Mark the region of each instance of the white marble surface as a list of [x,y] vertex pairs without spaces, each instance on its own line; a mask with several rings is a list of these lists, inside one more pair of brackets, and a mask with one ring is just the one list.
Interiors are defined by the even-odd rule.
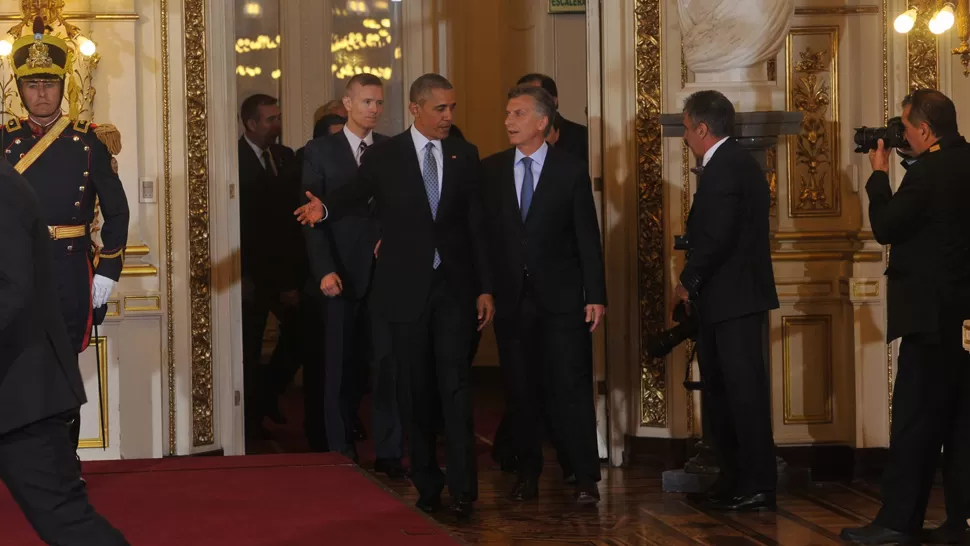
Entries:
[[721,72],[751,67],[774,57],[784,45],[794,13],[795,0],[678,0],[678,12],[683,39],[684,53],[687,66],[695,74]]

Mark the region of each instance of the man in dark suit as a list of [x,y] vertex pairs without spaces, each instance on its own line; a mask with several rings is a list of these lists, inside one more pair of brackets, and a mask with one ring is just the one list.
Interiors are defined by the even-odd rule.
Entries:
[[[842,530],[842,538],[860,544],[930,543],[935,544],[967,544],[967,520],[970,516],[970,355],[962,347],[963,321],[970,318],[970,217],[965,210],[970,198],[970,147],[958,131],[954,102],[937,90],[922,89],[904,98],[902,118],[906,139],[916,159],[907,169],[898,190],[893,194],[888,173],[890,152],[881,140],[869,156],[873,171],[866,185],[872,231],[878,243],[891,246],[887,275],[887,341],[901,338],[893,398],[893,413],[888,465],[883,475],[883,506],[870,526]],[[943,475],[947,517],[945,523],[921,536],[928,499],[943,447]]]
[[[364,363],[368,355],[362,340],[366,338],[365,297],[368,293],[376,246],[380,236],[380,226],[369,205],[365,203],[339,219],[317,226],[305,226],[304,231],[313,283],[317,293],[322,296],[324,351],[324,377],[308,365],[305,369],[305,386],[322,382],[324,403],[323,412],[329,449],[357,461],[353,432],[358,414]],[[333,192],[356,181],[360,159],[368,147],[388,138],[373,132],[383,110],[383,84],[379,78],[370,74],[359,74],[350,79],[345,89],[344,104],[350,117],[339,132],[311,140],[304,149],[303,190],[326,199]],[[383,410],[375,413],[375,450],[377,454],[377,470],[399,478],[405,476],[401,464],[399,425]],[[396,397],[396,392],[374,392],[375,404],[382,408]],[[312,406],[314,389],[307,388],[307,414]],[[378,386],[394,384],[383,380]],[[306,372],[311,372],[310,382],[306,380]],[[395,436],[399,443],[387,442]]]
[[53,264],[54,250],[39,199],[28,182],[5,161],[0,164],[0,286],[0,477],[42,540],[49,544],[76,546],[127,545],[126,539],[93,509],[81,480],[69,427],[86,398],[75,352],[60,311]]
[[592,188],[585,164],[578,158],[543,141],[556,114],[554,100],[542,87],[518,86],[510,92],[505,124],[513,148],[486,158],[483,163],[486,208],[497,305],[496,335],[516,432],[514,436],[519,455],[517,467],[518,480],[509,497],[513,500],[530,500],[538,495],[537,481],[542,469],[542,437],[543,407],[549,414],[549,423],[562,442],[556,448],[567,450],[576,475],[576,502],[594,505],[600,498],[596,485],[600,478],[593,393],[591,332],[597,327],[605,313],[606,295],[604,265]]
[[[469,517],[477,495],[469,353],[473,333],[491,322],[494,306],[480,189],[480,163],[476,147],[464,141],[448,138],[456,103],[453,85],[440,75],[427,73],[411,84],[409,109],[415,121],[409,130],[369,148],[363,158],[357,183],[345,186],[328,197],[326,210],[318,198],[308,193],[309,203],[295,212],[301,222],[315,223],[324,219],[339,220],[374,197],[383,234],[371,291],[377,312],[390,322],[393,352],[401,371],[401,379],[410,378],[410,404],[401,402],[409,411],[409,438],[413,482],[420,494],[417,506],[428,513],[440,507],[440,495],[446,480],[436,460],[433,415],[429,392],[439,389],[447,437],[447,484],[453,500],[452,513],[459,518]],[[431,383],[432,365],[437,377],[437,385]]]
[[755,159],[729,136],[734,129],[734,108],[730,101],[718,91],[700,91],[688,97],[684,109],[685,142],[703,166],[687,223],[688,254],[676,291],[675,305],[682,302],[699,318],[698,355],[704,385],[703,396],[705,416],[709,417],[721,471],[715,490],[705,499],[713,508],[727,510],[751,510],[774,507],[777,477],[771,421],[770,388],[764,354],[768,311],[779,307],[771,263],[769,224],[770,195],[765,175]]
[[[262,419],[265,415],[278,422],[284,422],[276,401],[301,364],[303,353],[303,323],[300,292],[306,278],[306,259],[301,230],[292,221],[290,212],[299,202],[298,166],[292,149],[276,143],[281,131],[281,115],[277,100],[271,96],[257,94],[246,99],[240,108],[245,134],[239,139],[240,213],[241,262],[243,291],[243,352],[247,435],[263,436]],[[267,373],[260,364],[266,322],[270,311],[278,319],[280,335]]]
[[[588,165],[589,161],[588,153],[588,131],[587,127],[564,118],[557,110],[558,121],[553,120],[559,133],[554,146],[572,154]],[[530,85],[540,87],[547,91],[553,98],[557,109],[559,104],[558,97],[558,89],[555,81],[547,75],[536,73],[531,73],[523,76],[518,80],[517,85]]]

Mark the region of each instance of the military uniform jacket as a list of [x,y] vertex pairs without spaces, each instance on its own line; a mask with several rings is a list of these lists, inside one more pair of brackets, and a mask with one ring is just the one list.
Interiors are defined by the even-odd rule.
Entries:
[[[121,146],[116,132],[107,134],[92,123],[81,120],[69,124],[47,149],[22,173],[38,196],[53,244],[55,272],[57,278],[62,309],[71,339],[79,352],[86,348],[94,316],[91,301],[91,283],[95,274],[117,281],[121,273],[128,233],[129,207],[112,153],[102,138],[117,152]],[[34,130],[26,120],[11,119],[4,127],[2,140],[5,158],[14,166],[41,141],[44,133]],[[96,253],[92,247],[90,227],[94,220],[96,198],[99,204],[103,220],[100,232],[103,247]]]

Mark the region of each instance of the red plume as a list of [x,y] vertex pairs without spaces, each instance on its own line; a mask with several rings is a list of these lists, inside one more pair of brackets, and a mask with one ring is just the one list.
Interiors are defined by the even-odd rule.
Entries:
[[32,28],[35,35],[44,33],[45,27],[42,17],[38,15],[34,20]]

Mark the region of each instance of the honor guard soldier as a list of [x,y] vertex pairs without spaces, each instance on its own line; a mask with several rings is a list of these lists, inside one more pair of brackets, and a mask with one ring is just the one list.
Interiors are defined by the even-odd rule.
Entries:
[[[93,325],[100,324],[105,315],[107,300],[121,274],[128,231],[129,207],[113,155],[120,151],[120,134],[112,125],[99,126],[84,120],[72,119],[60,110],[65,90],[65,78],[73,69],[73,52],[64,40],[51,34],[41,18],[37,16],[33,25],[33,34],[23,36],[13,44],[11,59],[21,99],[29,115],[24,119],[10,119],[5,125],[2,136],[5,158],[30,182],[40,199],[52,242],[61,311],[74,349],[80,354],[88,346]],[[97,200],[104,223],[100,229],[102,247],[98,248],[91,238]],[[79,426],[76,418],[72,432],[75,445],[78,439]]]

